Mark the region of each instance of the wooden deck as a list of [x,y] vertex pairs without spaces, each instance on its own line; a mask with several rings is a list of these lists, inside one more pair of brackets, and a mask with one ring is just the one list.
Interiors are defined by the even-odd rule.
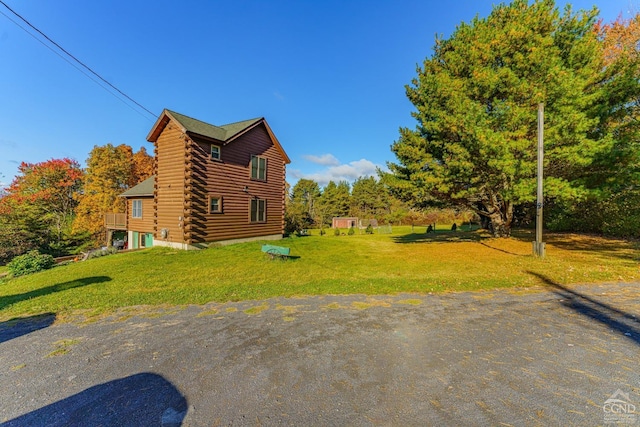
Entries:
[[108,229],[123,230],[127,230],[127,219],[125,213],[106,213],[105,216],[105,227]]

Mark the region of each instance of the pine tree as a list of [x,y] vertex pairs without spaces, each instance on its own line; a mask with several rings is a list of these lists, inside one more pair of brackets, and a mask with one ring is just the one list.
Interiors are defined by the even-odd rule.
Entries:
[[603,62],[603,47],[594,28],[597,10],[574,12],[568,7],[561,15],[552,0],[515,0],[510,4],[496,6],[487,18],[476,18],[468,24],[462,22],[448,39],[437,38],[432,56],[426,59],[410,85],[406,87],[407,96],[417,109],[412,115],[419,121],[416,130],[400,128],[400,137],[391,147],[399,162],[388,164],[391,173],[384,178],[394,193],[419,205],[434,199],[454,205],[466,206],[490,220],[495,236],[509,236],[515,205],[535,201],[536,113],[538,103],[545,103],[545,193],[550,199],[570,201],[586,197],[592,189],[588,184],[590,166],[600,157],[612,151],[614,136],[606,124],[606,115],[622,104],[608,97],[623,76],[608,74]]

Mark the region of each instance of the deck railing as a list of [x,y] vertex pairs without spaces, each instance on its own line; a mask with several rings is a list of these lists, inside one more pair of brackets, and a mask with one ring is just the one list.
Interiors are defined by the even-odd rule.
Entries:
[[105,227],[113,229],[127,229],[126,213],[105,213]]

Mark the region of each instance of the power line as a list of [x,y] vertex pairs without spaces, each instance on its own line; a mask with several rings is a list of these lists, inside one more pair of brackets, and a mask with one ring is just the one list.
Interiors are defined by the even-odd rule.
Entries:
[[[55,46],[87,70],[96,77],[130,101],[155,118],[157,115],[152,112],[139,103],[105,79],[96,72],[73,55],[49,37],[23,17],[7,5],[4,1],[0,0],[0,4],[1,4],[17,17]],[[52,51],[60,57],[80,71],[97,84],[122,101],[122,100],[97,81],[74,64],[37,38],[26,29],[18,23],[5,14],[1,12],[0,13]]]
[[55,50],[50,46],[30,32],[25,28],[9,16],[4,13],[5,12],[0,11],[0,15],[2,15],[12,22],[41,44],[63,60],[69,64],[87,77],[121,102],[133,111],[146,119],[150,119],[148,117],[128,103],[120,97],[119,97],[81,68],[59,52]]

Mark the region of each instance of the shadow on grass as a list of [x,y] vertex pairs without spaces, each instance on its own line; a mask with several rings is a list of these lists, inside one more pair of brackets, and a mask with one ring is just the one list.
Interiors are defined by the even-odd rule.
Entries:
[[2,343],[36,331],[51,326],[55,320],[56,316],[54,313],[45,313],[37,315],[13,319],[4,322],[0,322],[0,343]]
[[615,258],[636,261],[640,260],[637,249],[640,247],[637,242],[628,241],[586,234],[558,233],[549,233],[545,236],[545,240],[551,243],[556,247],[565,250],[574,251],[597,252],[599,255],[610,258]]
[[275,262],[286,262],[290,260],[294,261],[299,259],[302,257],[295,255],[288,255],[286,256],[272,256],[274,257],[268,256],[264,258],[268,261]]
[[163,377],[153,373],[141,373],[94,386],[74,395],[23,415],[2,424],[4,426],[66,426],[72,425],[115,426],[131,425],[144,426],[178,426],[182,424],[187,410],[187,400],[174,385]]
[[98,283],[106,282],[111,280],[111,278],[107,276],[94,276],[61,283],[33,290],[25,293],[5,296],[0,297],[0,310],[19,302],[30,299],[39,297],[66,290]]
[[435,232],[429,233],[413,233],[395,236],[393,236],[393,241],[396,243],[405,244],[416,243],[439,242],[477,242],[483,239],[490,237],[488,234],[477,231],[468,232],[464,231],[436,230]]
[[616,308],[558,284],[544,275],[534,272],[529,271],[528,273],[542,280],[547,286],[551,287],[554,293],[563,298],[562,304],[578,313],[601,323],[605,325],[629,339],[640,345],[640,320],[631,314]]
[[479,243],[483,246],[496,251],[511,255],[518,256],[529,256],[527,255],[521,254],[509,251],[499,248],[492,246],[484,242],[480,241]]

